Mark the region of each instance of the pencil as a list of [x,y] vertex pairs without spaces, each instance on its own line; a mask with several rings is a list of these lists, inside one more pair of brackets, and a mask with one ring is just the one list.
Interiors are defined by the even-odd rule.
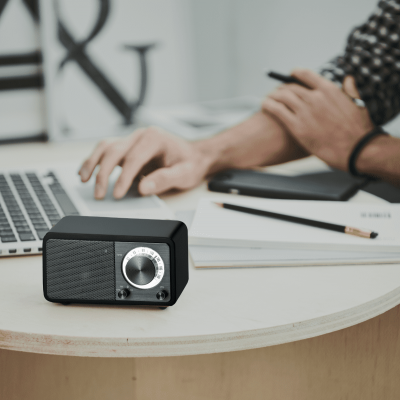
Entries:
[[223,208],[255,215],[277,219],[295,223],[314,227],[343,233],[364,238],[373,239],[377,237],[378,233],[371,231],[367,231],[352,227],[307,219],[298,217],[292,216],[256,209],[225,203],[219,203],[215,202],[216,205]]

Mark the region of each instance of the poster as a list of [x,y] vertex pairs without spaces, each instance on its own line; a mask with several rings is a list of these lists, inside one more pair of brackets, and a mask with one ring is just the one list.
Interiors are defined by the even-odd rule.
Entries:
[[137,111],[139,105],[144,104],[149,107],[184,103],[195,99],[193,50],[192,46],[190,13],[188,2],[184,0],[40,0],[42,46],[44,61],[47,121],[51,140],[87,139],[127,134],[140,124]]

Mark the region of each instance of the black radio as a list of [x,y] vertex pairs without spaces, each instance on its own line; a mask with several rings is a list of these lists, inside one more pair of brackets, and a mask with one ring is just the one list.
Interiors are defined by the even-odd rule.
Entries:
[[175,304],[188,281],[188,235],[186,225],[180,221],[68,216],[59,221],[43,238],[43,284],[44,296],[48,301],[65,304],[74,303],[144,305],[155,305],[162,308]]

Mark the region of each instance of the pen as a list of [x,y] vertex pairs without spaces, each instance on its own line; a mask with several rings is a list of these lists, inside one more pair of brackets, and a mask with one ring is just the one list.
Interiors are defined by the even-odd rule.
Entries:
[[246,213],[255,215],[277,219],[286,221],[310,226],[333,231],[339,232],[364,238],[373,239],[377,237],[378,233],[371,231],[367,231],[352,227],[348,226],[340,225],[297,217],[261,210],[225,203],[219,203],[215,202],[216,205],[223,208]]
[[270,71],[267,74],[270,78],[278,80],[285,83],[294,83],[304,87],[308,89],[312,89],[310,87],[298,79],[292,76],[285,75]]
[[[266,74],[271,78],[286,83],[294,83],[304,87],[308,89],[312,89],[310,87],[303,82],[293,76],[280,74],[272,71],[271,71]],[[350,98],[358,107],[365,108],[366,106],[365,102],[361,99],[355,98],[349,96]]]

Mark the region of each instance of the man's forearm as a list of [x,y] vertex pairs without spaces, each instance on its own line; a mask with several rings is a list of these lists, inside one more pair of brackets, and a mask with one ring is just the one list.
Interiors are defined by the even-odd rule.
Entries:
[[363,149],[358,158],[356,165],[359,172],[378,177],[397,185],[400,186],[400,139],[388,136],[381,136],[377,137]]
[[260,111],[242,123],[225,131],[214,137],[209,139],[197,142],[194,144],[198,149],[202,151],[209,160],[209,173],[211,174],[229,168],[247,168],[277,164],[301,158],[308,155],[298,144],[273,117]]

